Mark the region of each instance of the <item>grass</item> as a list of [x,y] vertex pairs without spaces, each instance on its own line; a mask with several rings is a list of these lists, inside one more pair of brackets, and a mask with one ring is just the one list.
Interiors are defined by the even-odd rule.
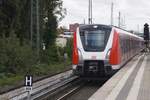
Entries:
[[50,64],[51,65],[41,64],[37,65],[34,67],[33,68],[31,72],[32,74],[36,76],[47,75],[58,73],[63,71],[69,69],[70,66],[68,65],[72,64],[68,61],[69,62],[63,63],[62,62],[60,63],[61,62]]
[[13,76],[7,77],[7,76],[0,79],[0,86],[3,87],[9,85],[15,85],[17,82],[22,80],[23,78],[23,76],[19,75],[15,75],[17,76]]
[[[68,66],[72,63],[69,61],[65,62],[67,63],[62,62],[60,63],[61,62],[51,64],[49,65],[41,64],[34,66],[31,70],[30,74],[33,75],[33,78],[38,77],[44,76],[51,75],[58,73],[59,73],[68,69],[70,69],[70,66]],[[12,75],[14,74],[5,75],[5,74],[0,75],[0,89],[5,89],[7,86],[8,88],[6,89],[10,88],[11,85],[11,89],[13,87],[18,87],[16,86],[20,85],[21,82],[23,82],[25,73],[21,74]]]

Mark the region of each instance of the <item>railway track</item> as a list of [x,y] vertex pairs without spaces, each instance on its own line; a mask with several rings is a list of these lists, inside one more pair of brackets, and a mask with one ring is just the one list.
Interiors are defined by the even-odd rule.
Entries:
[[67,93],[61,97],[56,100],[63,100],[67,99],[67,97],[71,96],[73,94],[77,92],[75,91],[77,91],[83,86],[78,86],[74,88]]
[[92,94],[96,92],[96,90],[100,88],[108,79],[109,78],[104,78],[98,81],[87,81],[80,79],[77,80],[64,87],[63,89],[58,89],[57,92],[53,93],[50,93],[49,96],[43,97],[45,98],[41,98],[38,100],[42,99],[43,100],[87,100]]
[[[36,99],[56,89],[60,87],[65,85],[65,84],[69,83],[74,80],[78,78],[77,76],[73,76],[72,73],[71,69],[70,71],[67,71],[54,76],[48,78],[37,82],[35,83],[33,83],[32,90],[30,94],[31,94],[30,98],[31,100]],[[27,92],[26,90],[25,92],[25,87],[21,87],[21,88],[16,89],[4,94],[1,94],[0,96],[0,100],[26,100],[28,95]]]
[[[94,85],[89,81],[85,81],[80,78],[76,77],[78,76],[73,76],[72,71],[67,71],[51,77],[37,82],[35,83],[33,83],[33,85],[30,98],[32,100],[77,100],[79,99],[69,99],[71,98],[75,98],[82,94],[87,93],[84,97],[89,97],[104,83],[107,79],[103,79]],[[25,87],[20,87],[22,88],[16,89],[14,90],[4,94],[0,95],[0,100],[27,100],[27,92],[25,91]],[[87,100],[83,98],[79,100],[85,100]],[[95,86],[96,84],[96,88]],[[87,92],[88,90],[88,94]],[[89,90],[90,89],[92,90]]]

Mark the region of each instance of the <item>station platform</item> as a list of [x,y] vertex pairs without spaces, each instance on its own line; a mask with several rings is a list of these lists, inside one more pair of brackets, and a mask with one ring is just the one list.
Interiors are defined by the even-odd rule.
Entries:
[[150,54],[142,53],[136,56],[128,63],[106,82],[100,89],[89,98],[89,100],[150,100]]

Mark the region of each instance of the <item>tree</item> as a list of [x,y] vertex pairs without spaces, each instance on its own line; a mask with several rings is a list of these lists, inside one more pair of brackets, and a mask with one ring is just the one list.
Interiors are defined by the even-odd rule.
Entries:
[[43,12],[42,10],[43,19],[47,19],[48,20],[44,22],[44,29],[43,40],[46,45],[46,49],[47,48],[50,46],[54,45],[56,36],[57,35],[56,33],[57,29],[56,31],[58,25],[58,21],[61,21],[64,17],[66,13],[66,9],[63,8],[62,3],[64,3],[60,0],[44,0],[44,1],[42,0],[43,4],[42,2],[43,5],[42,6]]
[[13,2],[10,0],[5,0],[1,6],[0,13],[0,28],[2,32],[1,31],[1,36],[8,37],[9,37],[9,34],[13,32],[13,29],[15,24],[14,24],[16,19],[16,15],[17,11],[15,10],[17,10],[15,5],[16,1],[16,0]]
[[30,19],[29,14],[30,10],[29,5],[30,5],[28,1],[29,0],[21,0],[23,1],[17,0],[3,0],[2,5],[0,7],[1,8],[0,11],[0,28],[2,32],[1,32],[0,36],[3,37],[8,37],[12,34],[16,34],[19,39],[20,39],[20,43],[21,45],[23,44],[23,40],[24,38],[28,39],[29,37],[29,27],[28,29],[29,23],[29,17]]
[[[0,0],[0,51],[0,65],[4,68],[0,68],[0,72],[4,72],[5,73],[6,71],[15,74],[22,71],[28,71],[33,68],[31,67],[37,64],[39,58],[38,58],[36,52],[35,54],[35,49],[32,49],[32,48],[29,43],[30,43],[30,25],[31,7],[30,9],[31,4],[30,0]],[[58,57],[55,51],[57,50],[55,44],[56,33],[58,22],[62,20],[66,14],[66,10],[63,8],[62,4],[62,0],[39,0],[40,30],[40,34],[41,44],[44,42],[46,44],[46,48],[51,47],[49,48],[54,48],[45,50],[47,54],[49,55],[45,54],[48,62],[49,60],[48,56],[49,57],[53,58],[52,61],[57,61]],[[32,38],[36,39],[36,32],[37,31],[33,32],[33,33],[35,37]],[[34,24],[33,27],[37,27]],[[36,1],[38,0],[33,0]],[[50,50],[51,52],[48,51]]]

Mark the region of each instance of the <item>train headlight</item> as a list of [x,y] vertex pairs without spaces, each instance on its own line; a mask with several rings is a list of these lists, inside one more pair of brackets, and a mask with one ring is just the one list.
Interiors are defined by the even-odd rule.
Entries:
[[106,55],[106,60],[109,60],[110,54],[111,49],[109,49]]
[[75,70],[77,69],[77,65],[72,65],[72,69]]

